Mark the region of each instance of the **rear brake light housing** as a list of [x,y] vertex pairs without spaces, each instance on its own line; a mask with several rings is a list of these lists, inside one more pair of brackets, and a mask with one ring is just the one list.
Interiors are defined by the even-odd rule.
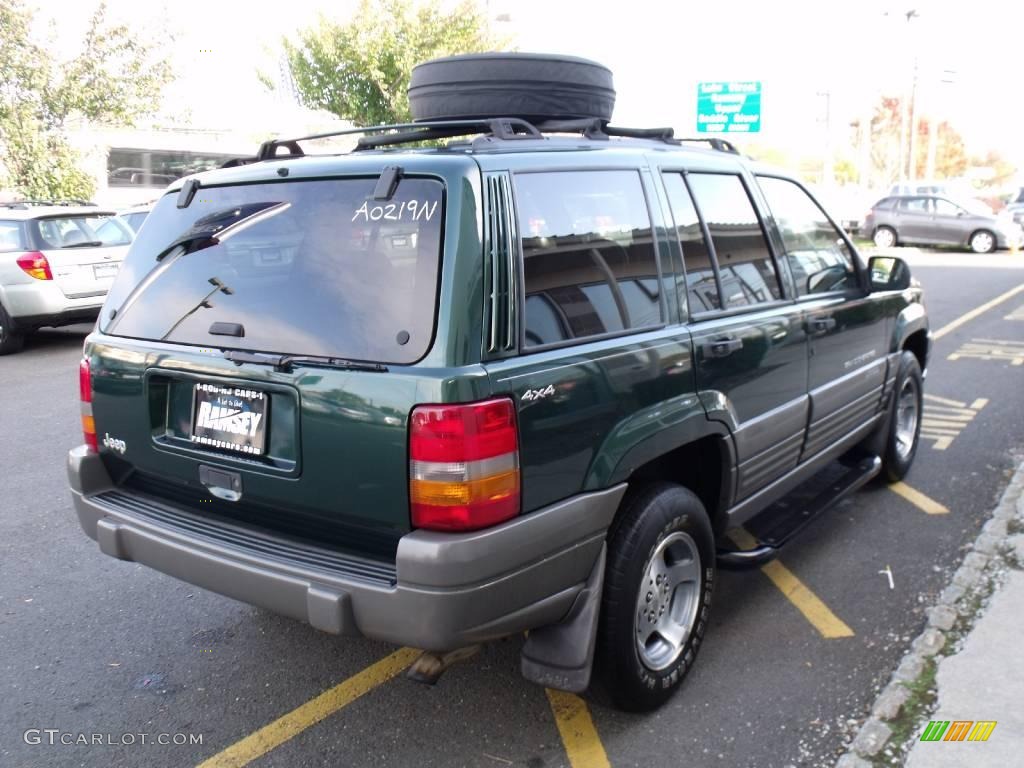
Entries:
[[34,278],[40,280],[48,281],[53,279],[52,272],[48,261],[45,255],[37,251],[20,254],[16,259],[16,263],[25,273]]
[[501,398],[477,403],[417,406],[411,413],[409,442],[411,522],[414,527],[440,531],[469,531],[488,527],[518,516],[520,509],[520,472],[515,405],[511,399]]
[[92,391],[91,368],[88,358],[82,358],[79,367],[79,379],[81,410],[81,419],[84,439],[87,446],[94,452],[98,452],[98,442],[92,408]]

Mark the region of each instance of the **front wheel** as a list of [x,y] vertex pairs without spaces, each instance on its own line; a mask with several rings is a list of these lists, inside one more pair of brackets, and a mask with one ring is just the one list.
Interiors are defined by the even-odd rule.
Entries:
[[908,351],[903,351],[899,363],[894,394],[889,433],[883,458],[882,471],[889,482],[897,482],[905,477],[913,462],[918,447],[923,405],[923,381],[920,365],[915,355]]
[[894,247],[897,243],[897,239],[895,231],[888,227],[883,226],[877,228],[873,236],[873,241],[876,246],[882,248],[887,248]]
[[660,483],[649,487],[629,501],[610,537],[596,656],[597,672],[612,703],[625,710],[639,712],[657,709],[675,692],[692,665],[707,625],[715,574],[713,531],[702,503],[692,492],[676,484]]
[[987,231],[981,230],[972,235],[969,242],[972,251],[979,254],[985,254],[990,253],[996,248],[996,239],[994,235]]

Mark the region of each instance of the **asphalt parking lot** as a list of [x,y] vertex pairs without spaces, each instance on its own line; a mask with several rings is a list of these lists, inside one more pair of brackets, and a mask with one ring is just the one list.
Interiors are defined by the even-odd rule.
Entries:
[[653,716],[632,716],[613,711],[597,700],[547,692],[522,680],[518,674],[520,637],[497,643],[447,672],[433,689],[411,682],[400,675],[413,653],[365,640],[340,639],[101,554],[78,528],[66,488],[64,456],[80,440],[77,368],[84,331],[81,327],[40,333],[16,356],[0,359],[0,464],[4,483],[0,506],[0,669],[0,765],[7,766],[338,766],[633,766],[832,766],[847,736],[924,622],[924,610],[946,583],[1000,492],[1024,444],[1024,256],[900,252],[926,289],[935,343],[928,375],[922,447],[905,484],[894,489],[872,484],[815,522],[766,570],[720,574],[713,616],[698,663],[677,696]]

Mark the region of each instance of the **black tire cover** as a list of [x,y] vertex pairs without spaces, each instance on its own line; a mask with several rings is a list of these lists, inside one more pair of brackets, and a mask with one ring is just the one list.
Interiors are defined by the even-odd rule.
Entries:
[[518,117],[533,122],[587,118],[611,121],[615,98],[611,70],[591,60],[567,56],[508,52],[457,55],[421,63],[412,70],[408,92],[413,119],[417,121],[501,117]]

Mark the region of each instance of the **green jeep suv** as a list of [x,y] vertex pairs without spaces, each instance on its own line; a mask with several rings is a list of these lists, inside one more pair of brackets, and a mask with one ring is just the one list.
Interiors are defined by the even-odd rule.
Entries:
[[[915,455],[929,339],[921,292],[899,258],[862,259],[843,232],[796,180],[741,158],[726,142],[690,147],[665,130],[617,129],[600,117],[531,118],[457,115],[407,125],[364,129],[357,149],[344,155],[305,155],[298,140],[267,142],[253,161],[178,181],[156,204],[133,244],[86,346],[80,381],[85,444],[69,453],[69,477],[79,522],[103,552],[309,623],[318,629],[417,647],[440,668],[461,649],[528,630],[521,666],[526,678],[551,687],[583,691],[595,670],[617,706],[651,710],[669,698],[691,666],[707,626],[716,568],[762,564],[813,514],[876,475],[902,478]],[[725,533],[742,525],[757,545],[738,551]],[[813,500],[802,506],[776,503],[795,492]],[[806,492],[825,477],[828,492]]]

